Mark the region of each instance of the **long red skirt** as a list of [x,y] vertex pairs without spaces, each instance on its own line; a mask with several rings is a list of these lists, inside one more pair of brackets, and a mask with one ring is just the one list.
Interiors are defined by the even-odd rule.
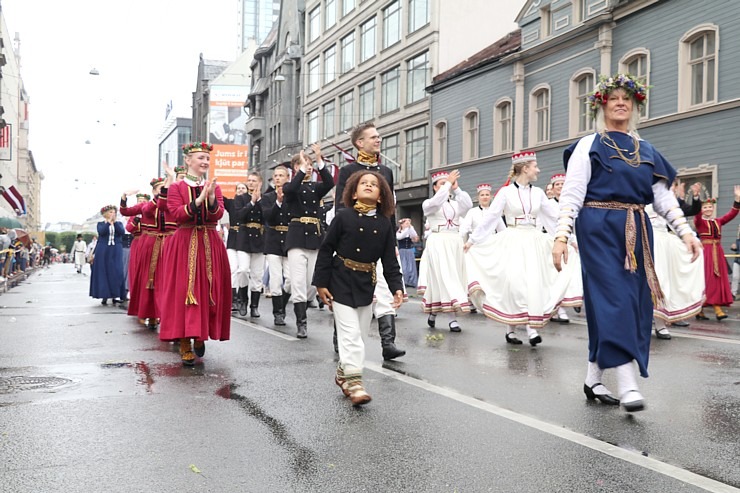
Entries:
[[127,312],[128,315],[136,316],[138,314],[139,298],[139,292],[137,286],[137,281],[136,277],[139,269],[139,256],[141,241],[140,242],[141,236],[136,236],[132,241],[130,248],[130,252],[128,269],[129,297]]
[[[714,244],[704,244],[704,263],[706,298],[704,306],[718,305],[723,306],[728,306],[732,304],[733,298],[729,281],[728,270],[724,252],[720,243]],[[715,252],[716,254],[716,267],[719,275],[715,275]]]
[[161,296],[161,286],[159,280],[163,267],[163,253],[169,237],[162,238],[157,254],[158,258],[153,278],[153,283],[149,283],[151,264],[157,237],[143,234],[135,241],[138,243],[137,254],[134,265],[132,259],[129,265],[130,273],[133,268],[133,276],[130,275],[130,291],[136,294],[137,301],[134,309],[129,303],[128,314],[136,316],[141,319],[152,318],[160,318],[160,310],[158,297]]
[[[160,338],[164,341],[170,341],[182,338],[194,338],[198,340],[230,340],[231,303],[231,285],[230,268],[225,246],[217,231],[211,229],[201,230],[180,227],[166,243],[160,280],[162,280]],[[195,261],[193,293],[196,304],[185,304],[188,298],[189,264],[189,247],[193,231],[197,236],[197,253]],[[211,266],[212,272],[210,286],[208,276],[208,264],[205,253],[204,234],[208,235],[211,253]]]

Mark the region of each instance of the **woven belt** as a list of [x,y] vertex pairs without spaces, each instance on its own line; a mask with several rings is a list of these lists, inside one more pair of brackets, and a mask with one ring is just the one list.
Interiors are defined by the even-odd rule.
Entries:
[[630,272],[635,272],[637,268],[637,260],[635,254],[635,249],[637,234],[634,213],[637,212],[643,214],[641,233],[641,238],[643,250],[643,259],[648,285],[653,296],[654,305],[662,307],[664,303],[664,295],[661,289],[654,266],[653,259],[651,252],[647,224],[648,219],[644,214],[644,204],[630,204],[613,201],[590,201],[584,203],[584,207],[613,210],[622,210],[626,211],[625,233],[626,255],[624,267]]
[[207,230],[217,230],[216,225],[204,225],[184,224],[179,227],[193,230],[190,239],[188,261],[188,288],[185,303],[187,305],[197,305],[198,303],[194,293],[194,287],[197,259],[198,245],[197,241],[198,235],[198,231],[203,231],[203,237],[206,260],[207,277],[209,285],[209,302],[211,306],[215,306],[212,294],[212,282],[213,274],[210,239]]
[[372,284],[376,285],[377,280],[376,273],[376,263],[364,263],[341,257],[342,256],[337,255],[338,258],[343,261],[344,265],[348,268],[354,271],[366,272],[372,274]]
[[235,226],[231,226],[229,229],[237,231],[239,230],[239,225]]
[[707,245],[712,245],[713,267],[713,271],[715,276],[720,276],[719,269],[719,260],[718,245],[720,241],[716,239],[709,239],[705,240],[701,240],[702,244]]
[[282,225],[278,225],[276,226],[270,226],[270,228],[279,232],[286,232],[290,229],[288,228],[290,227]]
[[145,289],[154,289],[154,278],[158,262],[161,252],[162,244],[165,237],[172,236],[173,232],[165,232],[143,231],[142,234],[149,236],[154,236],[155,240],[150,261],[148,281]]
[[321,223],[319,218],[313,217],[307,217],[303,216],[305,217],[293,218],[292,217],[291,222],[299,222],[303,224],[314,224],[316,225],[318,234],[321,234]]
[[253,229],[259,229],[261,234],[264,230],[264,225],[260,223],[252,222],[244,224],[243,223],[242,227]]

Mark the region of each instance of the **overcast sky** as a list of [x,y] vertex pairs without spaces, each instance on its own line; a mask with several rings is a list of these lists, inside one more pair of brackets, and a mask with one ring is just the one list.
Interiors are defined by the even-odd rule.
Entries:
[[[116,203],[122,191],[131,188],[148,189],[148,181],[156,175],[158,137],[163,128],[166,104],[172,99],[177,116],[190,117],[191,95],[196,86],[198,55],[202,52],[205,58],[231,61],[236,58],[237,36],[237,0],[130,0],[124,1],[92,0],[0,0],[10,36],[20,33],[21,74],[31,102],[29,143],[37,165],[46,176],[42,184],[42,223],[62,221],[81,222],[108,203]],[[99,71],[99,77],[88,74],[93,67]]]

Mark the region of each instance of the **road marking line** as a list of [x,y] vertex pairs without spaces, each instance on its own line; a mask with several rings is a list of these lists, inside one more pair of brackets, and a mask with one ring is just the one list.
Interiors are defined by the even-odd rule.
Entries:
[[243,325],[286,340],[286,341],[295,342],[299,340],[295,337],[289,336],[271,329],[266,328],[259,325],[236,318],[232,316],[232,320]]
[[609,456],[619,459],[709,491],[719,493],[740,492],[737,488],[640,454],[598,440],[568,429],[488,403],[460,393],[454,390],[442,387],[398,373],[371,362],[365,362],[365,368],[405,383],[451,399],[478,409],[586,447]]
[[[681,332],[671,331],[671,336],[678,338],[684,338],[724,343],[740,345],[740,340],[737,340],[719,336],[708,336],[696,334],[685,333]],[[571,319],[571,323],[578,325],[587,326],[587,322],[578,320]]]

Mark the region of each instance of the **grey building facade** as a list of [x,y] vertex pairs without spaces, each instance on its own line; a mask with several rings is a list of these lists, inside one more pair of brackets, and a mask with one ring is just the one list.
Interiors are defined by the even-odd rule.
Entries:
[[202,52],[199,57],[197,76],[196,90],[192,94],[192,141],[208,141],[209,89],[209,83],[223,72],[231,63],[226,61],[204,59]]
[[[702,182],[708,195],[718,198],[718,215],[732,208],[734,184],[740,183],[740,168],[731,145],[740,127],[740,88],[735,81],[740,80],[740,51],[732,49],[739,41],[740,9],[731,2],[703,2],[700,10],[692,0],[528,0],[516,20],[521,29],[509,37],[519,37],[519,46],[509,46],[507,50],[489,50],[488,56],[475,56],[435,78],[431,87],[431,119],[434,172],[440,168],[460,169],[462,187],[471,192],[478,183],[503,184],[510,168],[510,153],[525,149],[537,151],[541,172],[538,186],[544,187],[552,174],[563,171],[562,158],[564,147],[594,130],[583,100],[601,75],[626,71],[642,78],[652,87],[638,128],[641,136],[655,145],[679,172],[679,177],[686,183]],[[729,245],[735,238],[735,224],[726,228],[723,243]]]
[[158,152],[158,172],[157,176],[166,176],[163,167],[163,163],[167,163],[171,167],[184,166],[184,158],[182,152],[182,146],[192,141],[192,122],[191,118],[169,117],[159,137]]

